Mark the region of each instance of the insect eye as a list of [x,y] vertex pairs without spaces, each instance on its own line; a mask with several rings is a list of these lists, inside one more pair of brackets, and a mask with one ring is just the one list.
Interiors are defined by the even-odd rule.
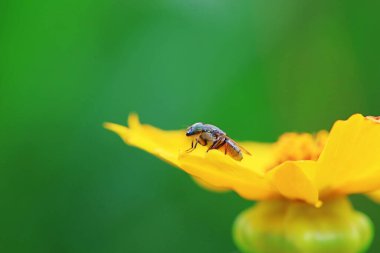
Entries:
[[194,132],[195,132],[193,127],[189,127],[186,131],[186,136],[190,136],[194,134]]

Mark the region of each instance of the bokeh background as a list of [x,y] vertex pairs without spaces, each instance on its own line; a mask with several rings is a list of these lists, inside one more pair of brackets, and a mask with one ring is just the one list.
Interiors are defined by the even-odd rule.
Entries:
[[[335,119],[344,119],[356,112],[371,115],[380,115],[380,64],[379,1],[337,1],[193,0],[183,1],[107,0],[23,1],[1,0],[0,6],[0,252],[28,252],[49,253],[84,252],[101,253],[105,252],[230,253],[237,252],[231,238],[231,224],[239,212],[253,204],[232,193],[222,194],[210,193],[196,186],[186,174],[141,151],[124,145],[118,137],[102,128],[104,121],[124,123],[129,112],[139,112],[142,121],[167,129],[183,128],[198,120],[218,125],[237,140],[274,141],[282,133],[288,131],[313,131],[330,128]],[[375,223],[377,234],[370,252],[380,252],[380,206],[361,196],[353,196],[355,208],[367,213]]]

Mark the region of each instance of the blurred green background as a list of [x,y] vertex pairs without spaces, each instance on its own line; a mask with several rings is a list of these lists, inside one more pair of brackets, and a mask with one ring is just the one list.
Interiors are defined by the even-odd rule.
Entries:
[[[184,173],[141,151],[124,145],[118,137],[102,128],[103,121],[124,123],[129,112],[139,112],[142,121],[167,129],[183,128],[197,120],[217,124],[238,140],[274,141],[282,133],[288,131],[315,131],[329,128],[336,119],[343,119],[356,112],[371,115],[380,115],[380,33],[380,1],[297,1],[166,0],[162,1],[118,0],[15,1],[1,0],[0,7],[0,252],[93,252],[135,252],[232,253],[237,251],[231,239],[231,224],[239,212],[253,204],[231,193],[217,194],[202,190]],[[371,216],[380,234],[380,207],[364,197],[354,196],[354,206]],[[380,252],[380,238],[377,233],[370,252]]]

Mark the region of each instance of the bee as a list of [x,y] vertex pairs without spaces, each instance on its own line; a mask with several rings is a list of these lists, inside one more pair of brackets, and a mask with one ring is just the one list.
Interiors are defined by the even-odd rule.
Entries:
[[191,152],[196,148],[198,143],[203,146],[210,144],[212,144],[208,147],[207,152],[213,149],[219,150],[223,152],[223,147],[225,155],[227,154],[235,160],[240,161],[243,159],[243,151],[245,154],[252,155],[248,151],[239,145],[235,141],[228,137],[224,131],[213,125],[198,122],[188,127],[186,131],[186,136],[190,136],[195,137],[191,144],[191,148],[186,151]]

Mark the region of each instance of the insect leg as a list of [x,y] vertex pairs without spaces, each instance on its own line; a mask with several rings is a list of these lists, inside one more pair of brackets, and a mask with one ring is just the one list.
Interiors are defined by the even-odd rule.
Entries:
[[208,149],[207,152],[212,149],[217,149],[222,146],[225,142],[225,138],[220,138],[215,141],[213,143]]
[[192,152],[197,146],[198,142],[198,139],[195,139],[195,145],[193,140],[192,142],[191,145],[191,148],[185,151],[188,153]]
[[190,148],[187,150],[185,151],[189,153],[190,152],[194,150],[193,140],[191,143],[191,148]]
[[226,144],[226,139],[224,138],[222,139],[221,139],[219,143],[216,144],[214,148],[217,149],[221,148],[222,146]]
[[204,137],[203,139],[201,135],[197,140],[199,144],[203,146],[207,145],[207,140],[205,140]]
[[214,141],[210,147],[208,148],[206,152],[208,152],[212,149],[214,149],[215,145],[218,141]]

